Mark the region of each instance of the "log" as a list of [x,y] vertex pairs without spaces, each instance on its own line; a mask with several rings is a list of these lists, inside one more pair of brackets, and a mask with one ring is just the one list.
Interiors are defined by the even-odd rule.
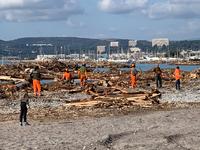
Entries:
[[113,101],[123,99],[123,97],[118,97],[104,96],[100,96],[93,98],[96,100],[97,99],[101,101]]
[[22,82],[27,81],[25,79],[13,78],[10,76],[0,76],[0,80],[7,80],[20,81]]
[[102,103],[99,101],[82,101],[84,102],[80,102],[68,103],[64,105],[66,106],[70,106],[83,107],[91,107],[99,103]]
[[161,95],[161,93],[153,93],[152,95],[147,98],[152,99],[159,98]]
[[28,81],[24,81],[22,82],[21,82],[17,84],[16,85],[17,89],[20,89],[25,87],[30,84],[29,83]]
[[121,91],[123,94],[150,94],[148,92],[144,91],[136,91],[135,89],[129,88],[125,88],[114,86],[110,88]]
[[70,90],[66,91],[71,94],[78,93],[82,92],[84,89],[78,88]]
[[147,96],[145,95],[137,97],[129,97],[125,99],[128,101],[138,101],[136,102],[140,101],[143,101],[147,99]]
[[99,96],[99,94],[91,90],[86,90],[87,95],[88,94],[96,97],[97,96]]

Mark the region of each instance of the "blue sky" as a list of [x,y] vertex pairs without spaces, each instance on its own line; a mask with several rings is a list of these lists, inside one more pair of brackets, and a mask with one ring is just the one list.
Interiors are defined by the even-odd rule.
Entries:
[[10,40],[23,37],[66,37],[70,36],[75,37],[100,38],[123,38],[127,39],[150,40],[153,38],[168,38],[171,40],[179,40],[200,38],[200,0],[0,0],[0,39],[5,40]]

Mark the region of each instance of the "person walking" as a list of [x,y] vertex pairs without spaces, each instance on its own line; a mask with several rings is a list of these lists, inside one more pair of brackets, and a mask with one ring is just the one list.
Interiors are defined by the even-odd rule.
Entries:
[[130,74],[131,82],[131,86],[132,88],[136,88],[137,84],[137,80],[136,77],[138,73],[137,69],[134,67],[136,67],[135,63],[132,63],[131,65]]
[[181,75],[181,71],[179,67],[180,66],[177,66],[174,72],[174,76],[176,81],[175,82],[176,90],[180,90],[180,81]]
[[160,68],[159,63],[156,68],[153,69],[155,70],[153,70],[155,74],[156,86],[158,88],[162,88],[162,76],[161,78],[162,74],[162,70]]
[[83,64],[80,68],[78,72],[80,80],[80,84],[81,86],[85,86],[86,82],[87,76],[86,64]]
[[31,80],[32,78],[33,85],[34,95],[37,96],[41,96],[41,83],[40,82],[41,78],[41,74],[39,70],[39,68],[40,67],[36,66],[35,67],[31,74],[30,73]]
[[29,101],[29,97],[28,94],[27,89],[25,89],[22,94],[20,98],[20,125],[23,126],[23,120],[25,124],[26,125],[30,125],[27,121],[27,114],[28,110],[27,105],[30,109]]

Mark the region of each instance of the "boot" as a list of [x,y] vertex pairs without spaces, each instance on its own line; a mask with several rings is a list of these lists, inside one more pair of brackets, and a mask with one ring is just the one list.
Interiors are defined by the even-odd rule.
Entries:
[[25,126],[28,126],[31,125],[27,122],[25,122]]

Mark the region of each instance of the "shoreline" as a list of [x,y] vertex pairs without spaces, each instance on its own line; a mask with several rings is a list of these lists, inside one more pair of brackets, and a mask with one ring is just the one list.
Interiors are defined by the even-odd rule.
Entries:
[[[159,60],[157,61],[151,60],[153,61],[135,61],[139,64],[162,64],[177,65],[200,65],[200,60],[198,61],[183,60],[183,61],[178,60],[176,61],[172,60],[174,61],[163,61]],[[32,62],[34,63],[41,62],[45,62],[54,61],[50,59],[48,60],[3,60],[5,61],[9,61],[13,63],[28,63]],[[57,61],[66,62],[73,62],[71,61],[78,62],[83,62],[83,60],[69,60],[65,59],[67,60],[59,60]],[[105,61],[97,61],[98,60],[94,61],[96,60],[88,61],[86,59],[86,62],[103,62]],[[110,63],[114,63],[118,64],[119,63],[124,64],[121,62],[116,62],[118,61],[114,62],[116,61],[110,62],[106,61],[105,62]],[[129,62],[125,62],[123,63],[127,63]]]

